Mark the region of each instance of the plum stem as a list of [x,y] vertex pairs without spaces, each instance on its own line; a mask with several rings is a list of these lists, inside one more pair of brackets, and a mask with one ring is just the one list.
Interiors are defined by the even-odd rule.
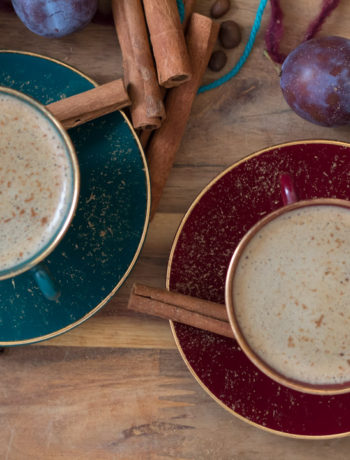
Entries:
[[266,49],[264,49],[263,53],[264,57],[265,57],[269,60],[276,72],[279,77],[281,76],[281,65],[275,62]]

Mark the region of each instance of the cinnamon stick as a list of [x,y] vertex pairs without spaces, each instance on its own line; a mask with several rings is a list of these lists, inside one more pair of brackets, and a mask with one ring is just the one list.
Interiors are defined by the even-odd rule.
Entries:
[[183,30],[186,32],[187,26],[191,16],[194,10],[196,0],[183,0],[184,6],[184,12],[185,10],[184,19],[182,25]]
[[177,6],[176,0],[143,0],[145,14],[157,70],[159,84],[167,88],[178,86],[191,78],[191,65]]
[[[195,1],[197,0],[183,0],[185,13],[184,18],[182,25],[183,30],[186,31],[189,20],[193,12],[195,5]],[[147,146],[153,131],[147,130],[142,130],[139,136],[140,137],[140,141],[143,148],[146,149]],[[166,89],[162,86],[161,91],[162,100],[164,100],[166,93]]]
[[46,107],[63,125],[67,129],[77,126],[86,122],[130,105],[130,100],[124,86],[123,81],[119,79],[78,94],[63,99],[47,105]]
[[187,43],[193,69],[193,74],[191,80],[178,87],[169,90],[166,99],[166,108],[167,118],[162,125],[160,129],[155,132],[149,143],[147,154],[151,183],[152,198],[151,217],[153,217],[155,213],[159,203],[161,195],[174,161],[175,155],[180,145],[197,91],[200,84],[216,41],[219,28],[219,24],[214,22],[209,18],[194,12],[191,17],[187,35]]
[[141,0],[112,0],[112,10],[117,34],[122,53],[124,74],[124,81],[132,103],[130,110],[131,114],[132,123],[135,129],[139,128],[152,130],[158,128],[165,117],[165,112],[149,43],[145,20],[141,2]]
[[227,337],[233,338],[234,336],[227,317],[225,306],[220,304],[169,291],[135,283],[131,291],[128,304],[128,308],[132,310],[144,313],[185,324],[205,330]]

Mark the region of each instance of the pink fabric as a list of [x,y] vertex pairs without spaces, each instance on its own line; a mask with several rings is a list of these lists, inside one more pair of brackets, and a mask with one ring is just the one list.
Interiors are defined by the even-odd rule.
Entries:
[[[270,21],[265,34],[265,41],[267,50],[272,60],[281,65],[287,56],[285,54],[280,52],[280,44],[283,34],[283,13],[280,4],[280,0],[270,0],[271,6],[271,14]],[[304,41],[308,40],[314,37],[317,32],[319,32],[326,19],[339,4],[340,0],[323,0],[322,8],[318,16],[310,24],[304,37]]]
[[267,48],[269,54],[273,61],[277,63],[282,64],[287,55],[285,55],[280,53],[279,48],[280,42],[282,38],[283,34],[283,13],[280,4],[279,0],[270,0],[271,8],[271,15],[269,24],[266,33],[265,37],[265,41]]
[[305,40],[308,40],[314,37],[316,33],[320,30],[323,24],[326,19],[338,5],[340,1],[341,0],[324,0],[323,3],[321,11],[318,17],[312,22],[311,23],[308,28],[305,36]]

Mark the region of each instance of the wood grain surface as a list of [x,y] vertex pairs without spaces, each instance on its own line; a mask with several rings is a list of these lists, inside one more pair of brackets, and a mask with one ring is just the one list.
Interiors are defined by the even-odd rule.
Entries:
[[[314,138],[350,141],[350,128],[327,129],[315,126],[300,119],[288,108],[281,95],[278,76],[271,63],[263,56],[264,44],[263,35],[270,13],[268,4],[256,45],[246,65],[234,79],[220,88],[196,97],[187,129],[157,213],[151,224],[141,256],[127,281],[108,304],[98,314],[76,329],[50,341],[31,346],[6,349],[0,356],[1,375],[0,380],[0,458],[5,460],[98,459],[237,459],[241,460],[280,459],[290,460],[349,459],[350,438],[333,440],[311,441],[288,439],[264,432],[232,416],[209,397],[193,378],[179,355],[167,321],[150,318],[127,310],[126,306],[131,286],[136,281],[158,287],[165,287],[166,268],[173,238],[182,217],[193,200],[206,184],[235,161],[259,149],[285,141]],[[92,23],[81,31],[58,40],[39,37],[28,31],[12,12],[2,7],[0,1],[0,48],[36,52],[57,58],[80,69],[101,84],[122,77],[121,56],[113,26]],[[287,53],[300,42],[309,22],[320,8],[321,0],[281,0],[286,24],[282,48]],[[238,48],[229,51],[226,71],[236,62],[248,37],[259,0],[232,0],[232,7],[224,19],[234,19],[242,26],[243,42]],[[324,26],[322,33],[349,36],[350,2],[343,0]],[[208,15],[212,1],[198,0],[195,10]],[[207,70],[204,80],[208,82],[219,75]]]

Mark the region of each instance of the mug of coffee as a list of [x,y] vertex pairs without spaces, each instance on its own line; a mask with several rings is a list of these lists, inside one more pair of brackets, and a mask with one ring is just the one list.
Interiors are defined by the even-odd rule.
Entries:
[[264,373],[279,383],[302,392],[320,394],[334,394],[350,392],[350,201],[328,198],[297,201],[290,175],[281,175],[281,190],[285,206],[267,215],[254,225],[241,240],[232,257],[227,274],[225,293],[227,311],[231,327],[240,346],[250,360]]
[[63,237],[71,222],[78,202],[79,186],[79,171],[78,162],[72,142],[63,127],[45,107],[30,97],[12,89],[0,87],[0,152],[1,156],[0,169],[0,281],[14,277],[30,269],[43,293],[48,299],[56,299],[59,294],[54,282],[47,269],[41,262],[51,253]]

